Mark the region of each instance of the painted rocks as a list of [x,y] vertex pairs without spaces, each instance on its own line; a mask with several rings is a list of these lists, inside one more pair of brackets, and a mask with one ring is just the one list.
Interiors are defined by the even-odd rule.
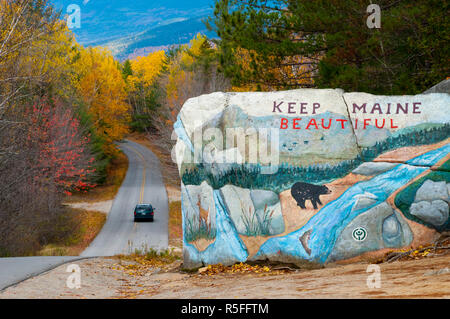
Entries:
[[219,92],[190,99],[185,103],[174,126],[178,137],[175,152],[182,184],[183,233],[185,266],[192,267],[220,262],[226,264],[242,261],[267,259],[294,262],[308,261],[322,263],[380,253],[387,249],[404,248],[437,236],[439,232],[450,229],[449,213],[450,165],[450,97],[448,93],[436,93],[412,96],[379,96],[363,93],[346,93],[339,89],[331,90],[300,89],[285,92],[223,93]]

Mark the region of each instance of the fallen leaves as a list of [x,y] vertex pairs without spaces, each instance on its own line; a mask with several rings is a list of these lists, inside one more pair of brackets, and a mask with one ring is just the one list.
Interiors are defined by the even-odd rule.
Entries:
[[148,273],[154,273],[159,271],[162,269],[168,270],[170,268],[176,267],[180,265],[174,263],[179,260],[178,256],[174,255],[170,252],[149,252],[146,254],[141,254],[121,255],[117,256],[119,259],[119,263],[115,263],[111,268],[113,270],[121,270],[126,274],[133,277],[146,275]]
[[209,265],[205,267],[199,269],[199,274],[202,275],[211,276],[219,274],[245,274],[276,275],[283,274],[292,271],[292,269],[286,267],[282,268],[278,268],[265,265],[252,265],[245,263],[240,262],[231,266],[225,266],[221,264]]
[[448,253],[450,249],[450,238],[447,234],[443,234],[440,239],[433,244],[425,247],[424,246],[420,246],[414,249],[403,249],[395,251],[393,250],[389,251],[383,261],[392,262],[398,260],[403,260],[401,261],[410,260],[415,260],[442,255]]

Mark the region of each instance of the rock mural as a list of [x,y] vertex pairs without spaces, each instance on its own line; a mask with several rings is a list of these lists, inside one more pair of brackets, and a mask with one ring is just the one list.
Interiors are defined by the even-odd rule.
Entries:
[[231,264],[235,262],[265,260],[299,263],[308,262],[325,263],[381,254],[391,249],[415,247],[430,242],[442,232],[450,229],[449,209],[450,197],[450,99],[449,93],[434,93],[411,96],[379,96],[363,93],[346,93],[339,89],[300,89],[282,92],[224,93],[219,92],[190,99],[185,103],[174,126],[178,137],[175,152],[182,183],[182,206],[185,267],[194,267],[216,263]]

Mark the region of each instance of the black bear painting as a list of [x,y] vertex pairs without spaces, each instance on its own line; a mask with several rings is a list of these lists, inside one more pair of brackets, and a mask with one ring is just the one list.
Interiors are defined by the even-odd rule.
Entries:
[[291,193],[292,197],[296,200],[298,206],[302,208],[302,209],[306,209],[306,200],[310,200],[315,210],[318,208],[317,204],[322,205],[322,203],[320,200],[320,195],[330,194],[332,192],[326,186],[322,185],[317,185],[300,182],[294,184],[291,189]]

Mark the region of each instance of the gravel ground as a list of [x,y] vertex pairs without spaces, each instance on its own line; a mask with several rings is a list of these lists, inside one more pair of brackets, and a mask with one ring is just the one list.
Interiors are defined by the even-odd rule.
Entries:
[[444,256],[408,261],[403,261],[380,265],[381,271],[381,288],[368,288],[367,279],[370,274],[366,272],[368,264],[357,264],[329,267],[321,269],[296,271],[284,274],[218,274],[210,276],[198,273],[192,274],[184,273],[179,270],[180,262],[176,262],[165,269],[150,267],[134,271],[134,263],[112,258],[100,258],[84,260],[77,262],[81,270],[81,289],[71,289],[65,284],[70,273],[66,272],[68,265],[63,265],[51,271],[25,281],[0,293],[0,298],[179,298],[183,299],[210,298],[450,298],[450,253]]

